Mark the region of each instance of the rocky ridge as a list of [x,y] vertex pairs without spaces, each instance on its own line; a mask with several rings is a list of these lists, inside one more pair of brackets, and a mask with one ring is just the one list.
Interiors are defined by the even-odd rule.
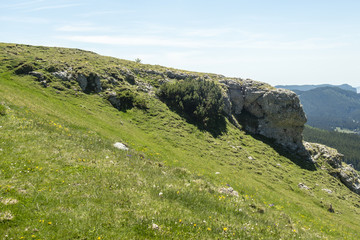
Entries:
[[[65,86],[72,82],[77,82],[81,92],[88,93],[104,93],[115,108],[121,109],[121,103],[117,94],[116,88],[119,86],[131,88],[136,91],[146,92],[150,94],[154,94],[153,88],[158,86],[166,82],[187,79],[196,79],[220,82],[218,83],[222,86],[225,105],[224,111],[228,118],[232,120],[238,126],[242,126],[247,131],[254,134],[260,134],[293,151],[302,152],[304,149],[302,142],[302,133],[306,119],[304,112],[300,104],[299,99],[295,93],[289,90],[281,89],[277,89],[267,84],[248,79],[234,78],[227,78],[222,75],[194,73],[190,72],[182,72],[175,70],[164,68],[160,70],[137,68],[132,69],[121,66],[110,68],[105,72],[101,73],[83,70],[77,71],[75,66],[69,66],[64,69],[58,69],[47,73],[43,73],[34,68],[31,64],[23,64],[14,71],[19,74],[28,74],[33,76],[46,88],[52,77],[61,81]],[[144,81],[147,78],[150,82]]]
[[321,144],[304,142],[305,147],[310,154],[315,164],[322,169],[327,170],[328,173],[338,179],[346,186],[352,191],[360,195],[360,176],[356,170],[350,165],[346,164],[343,160],[344,156],[337,151],[337,150]]

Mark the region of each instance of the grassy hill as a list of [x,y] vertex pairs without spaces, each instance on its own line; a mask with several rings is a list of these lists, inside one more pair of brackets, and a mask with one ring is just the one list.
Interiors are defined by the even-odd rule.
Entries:
[[[250,135],[234,126],[227,119],[224,132],[216,136],[190,123],[153,95],[162,79],[146,72],[167,71],[165,67],[148,65],[107,57],[75,49],[36,47],[1,43],[0,48],[0,197],[0,237],[7,239],[226,239],[358,239],[360,230],[359,205],[360,198],[321,168],[309,168],[299,159],[287,152],[280,150],[265,139]],[[76,81],[63,81],[51,73],[66,70],[84,74],[101,76],[103,90],[97,93],[93,91],[83,92]],[[120,93],[130,91],[135,99],[141,99],[147,108],[133,106],[120,111],[111,105],[106,94],[112,91]],[[217,75],[176,70],[180,73],[195,74],[216,79]],[[113,147],[114,142],[121,142],[130,148],[127,152]],[[31,70],[42,74],[43,80],[33,75],[24,74],[30,66]],[[125,70],[135,73],[137,85]],[[111,88],[110,82],[118,79],[116,89]],[[329,211],[330,205],[334,212]]]

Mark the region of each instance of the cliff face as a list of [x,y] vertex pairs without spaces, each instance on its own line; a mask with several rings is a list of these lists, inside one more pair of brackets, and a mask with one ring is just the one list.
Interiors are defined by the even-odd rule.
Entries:
[[249,132],[262,135],[269,138],[273,139],[278,143],[291,150],[300,151],[304,149],[302,141],[302,134],[304,126],[306,122],[306,117],[301,105],[299,99],[295,93],[289,90],[281,89],[276,89],[266,84],[257,82],[250,80],[224,80],[220,81],[226,90],[225,97],[225,111],[228,116],[234,116],[239,123]]

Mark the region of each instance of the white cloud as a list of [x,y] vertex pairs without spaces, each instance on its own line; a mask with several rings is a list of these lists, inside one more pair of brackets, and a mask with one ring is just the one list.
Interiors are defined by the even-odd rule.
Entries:
[[152,46],[167,47],[190,48],[216,48],[239,49],[258,49],[281,50],[315,50],[336,48],[347,44],[340,42],[329,42],[324,39],[307,39],[295,41],[281,41],[261,39],[255,40],[251,39],[239,40],[223,40],[207,39],[185,38],[170,37],[142,36],[130,37],[102,35],[78,35],[74,36],[58,36],[58,38],[76,42],[80,42],[100,44],[120,45],[127,46]]
[[25,12],[32,12],[45,10],[54,9],[58,9],[74,7],[82,5],[80,4],[64,4],[64,5],[44,6],[34,8],[26,10]]
[[121,11],[117,10],[111,11],[111,10],[109,11],[97,11],[82,13],[81,13],[76,16],[83,17],[93,17],[107,15],[121,14],[132,13],[136,13],[136,11],[130,10],[123,10]]
[[216,28],[214,29],[185,29],[181,31],[180,30],[180,35],[186,36],[201,37],[212,37],[219,36],[230,33],[234,31],[234,29],[228,28]]
[[32,6],[38,3],[45,2],[45,0],[34,0],[32,1],[25,1],[17,3],[13,3],[8,5],[4,5],[1,7],[6,8],[17,9],[26,7],[31,6]]
[[102,32],[110,32],[115,31],[109,27],[92,26],[91,24],[74,24],[72,25],[66,25],[56,28],[56,31],[63,32]]
[[8,22],[19,23],[37,24],[49,23],[49,20],[44,18],[30,17],[20,17],[22,18],[11,16],[0,16],[0,21]]
[[203,46],[202,42],[198,42],[184,39],[179,39],[163,38],[150,36],[138,37],[130,37],[110,36],[106,36],[90,35],[88,36],[60,36],[59,38],[72,41],[79,42],[91,43],[102,44],[121,45],[132,46],[159,46],[176,47],[195,48]]

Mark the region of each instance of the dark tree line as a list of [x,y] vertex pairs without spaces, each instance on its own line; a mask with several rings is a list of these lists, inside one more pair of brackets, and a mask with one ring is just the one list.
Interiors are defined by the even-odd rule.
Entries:
[[314,142],[326,145],[333,148],[337,149],[340,153],[344,154],[344,161],[349,164],[353,165],[355,169],[360,170],[360,135],[354,134],[343,133],[339,132],[322,130],[308,126],[306,126],[303,134],[304,136],[304,140],[310,142]]

